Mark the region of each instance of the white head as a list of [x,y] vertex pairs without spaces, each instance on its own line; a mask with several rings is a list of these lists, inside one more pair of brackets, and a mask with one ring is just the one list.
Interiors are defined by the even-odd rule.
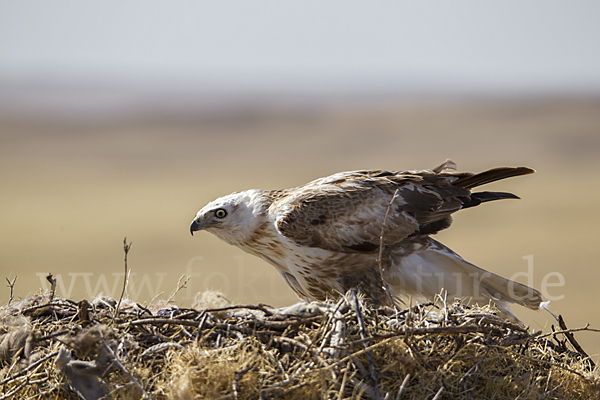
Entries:
[[243,245],[249,239],[262,221],[261,215],[265,212],[264,193],[259,190],[254,189],[241,192],[236,192],[226,196],[221,197],[209,203],[199,211],[190,226],[190,231],[193,235],[193,231],[205,230],[213,234],[222,240],[230,244],[238,246]]

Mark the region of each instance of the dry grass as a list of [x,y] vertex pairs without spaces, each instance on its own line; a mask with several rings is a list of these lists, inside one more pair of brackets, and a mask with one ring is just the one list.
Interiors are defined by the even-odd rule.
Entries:
[[216,399],[280,398],[293,399],[394,398],[411,399],[481,398],[508,399],[600,399],[600,373],[591,360],[573,349],[564,333],[543,335],[497,317],[490,307],[472,308],[457,303],[448,306],[420,305],[401,311],[388,308],[370,309],[351,293],[337,303],[298,305],[282,309],[274,309],[261,306],[223,306],[223,297],[204,293],[201,299],[205,307],[210,307],[212,297],[220,304],[218,308],[182,309],[167,306],[164,301],[148,308],[124,299],[114,320],[116,301],[107,298],[77,303],[66,299],[39,295],[4,307],[0,311],[1,324],[0,353],[2,391],[0,398],[52,398],[179,399]]

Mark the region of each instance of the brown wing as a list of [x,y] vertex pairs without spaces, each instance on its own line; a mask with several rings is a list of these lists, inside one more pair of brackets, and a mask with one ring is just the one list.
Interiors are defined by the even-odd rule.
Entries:
[[[383,246],[393,245],[414,234],[432,234],[450,226],[452,220],[450,215],[462,208],[473,206],[485,201],[517,197],[507,193],[482,192],[471,194],[469,188],[477,185],[474,173],[455,173],[455,164],[449,161],[431,170],[397,172],[387,171],[356,171],[340,173],[313,181],[308,184],[288,191],[272,204],[269,211],[275,216],[277,228],[281,234],[301,245],[335,251],[376,252],[379,247],[384,217],[388,213],[383,232]],[[454,185],[462,179],[470,179],[468,187]]]
[[356,171],[334,175],[330,177],[312,182],[302,187],[291,190],[271,206],[276,215],[276,225],[281,234],[304,246],[321,248],[336,251],[375,252],[379,247],[384,217],[390,208],[383,232],[383,244],[389,246],[399,242],[408,236],[419,232],[421,227],[445,219],[452,213],[461,208],[461,202],[456,197],[470,194],[467,189],[451,187],[448,178],[438,177],[432,172],[419,174],[382,171]]

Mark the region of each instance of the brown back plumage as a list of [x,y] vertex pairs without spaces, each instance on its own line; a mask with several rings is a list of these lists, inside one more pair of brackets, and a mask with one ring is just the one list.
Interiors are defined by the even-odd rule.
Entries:
[[502,192],[471,192],[471,188],[505,178],[534,173],[532,169],[524,167],[499,167],[477,174],[456,171],[456,164],[448,160],[432,170],[400,171],[363,170],[340,173],[313,181],[305,185],[286,191],[270,206],[279,210],[280,216],[277,221],[277,227],[280,233],[301,245],[339,251],[373,252],[378,250],[384,216],[387,212],[386,224],[383,229],[384,245],[393,245],[412,235],[429,235],[450,227],[452,220],[450,215],[461,209],[475,206],[484,202],[502,199],[519,198],[513,194]]

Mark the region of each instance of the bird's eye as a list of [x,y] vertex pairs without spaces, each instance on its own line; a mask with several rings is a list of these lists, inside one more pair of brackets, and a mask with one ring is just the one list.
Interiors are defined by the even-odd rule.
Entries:
[[227,211],[224,209],[220,208],[215,211],[215,216],[218,218],[225,218],[227,215]]

